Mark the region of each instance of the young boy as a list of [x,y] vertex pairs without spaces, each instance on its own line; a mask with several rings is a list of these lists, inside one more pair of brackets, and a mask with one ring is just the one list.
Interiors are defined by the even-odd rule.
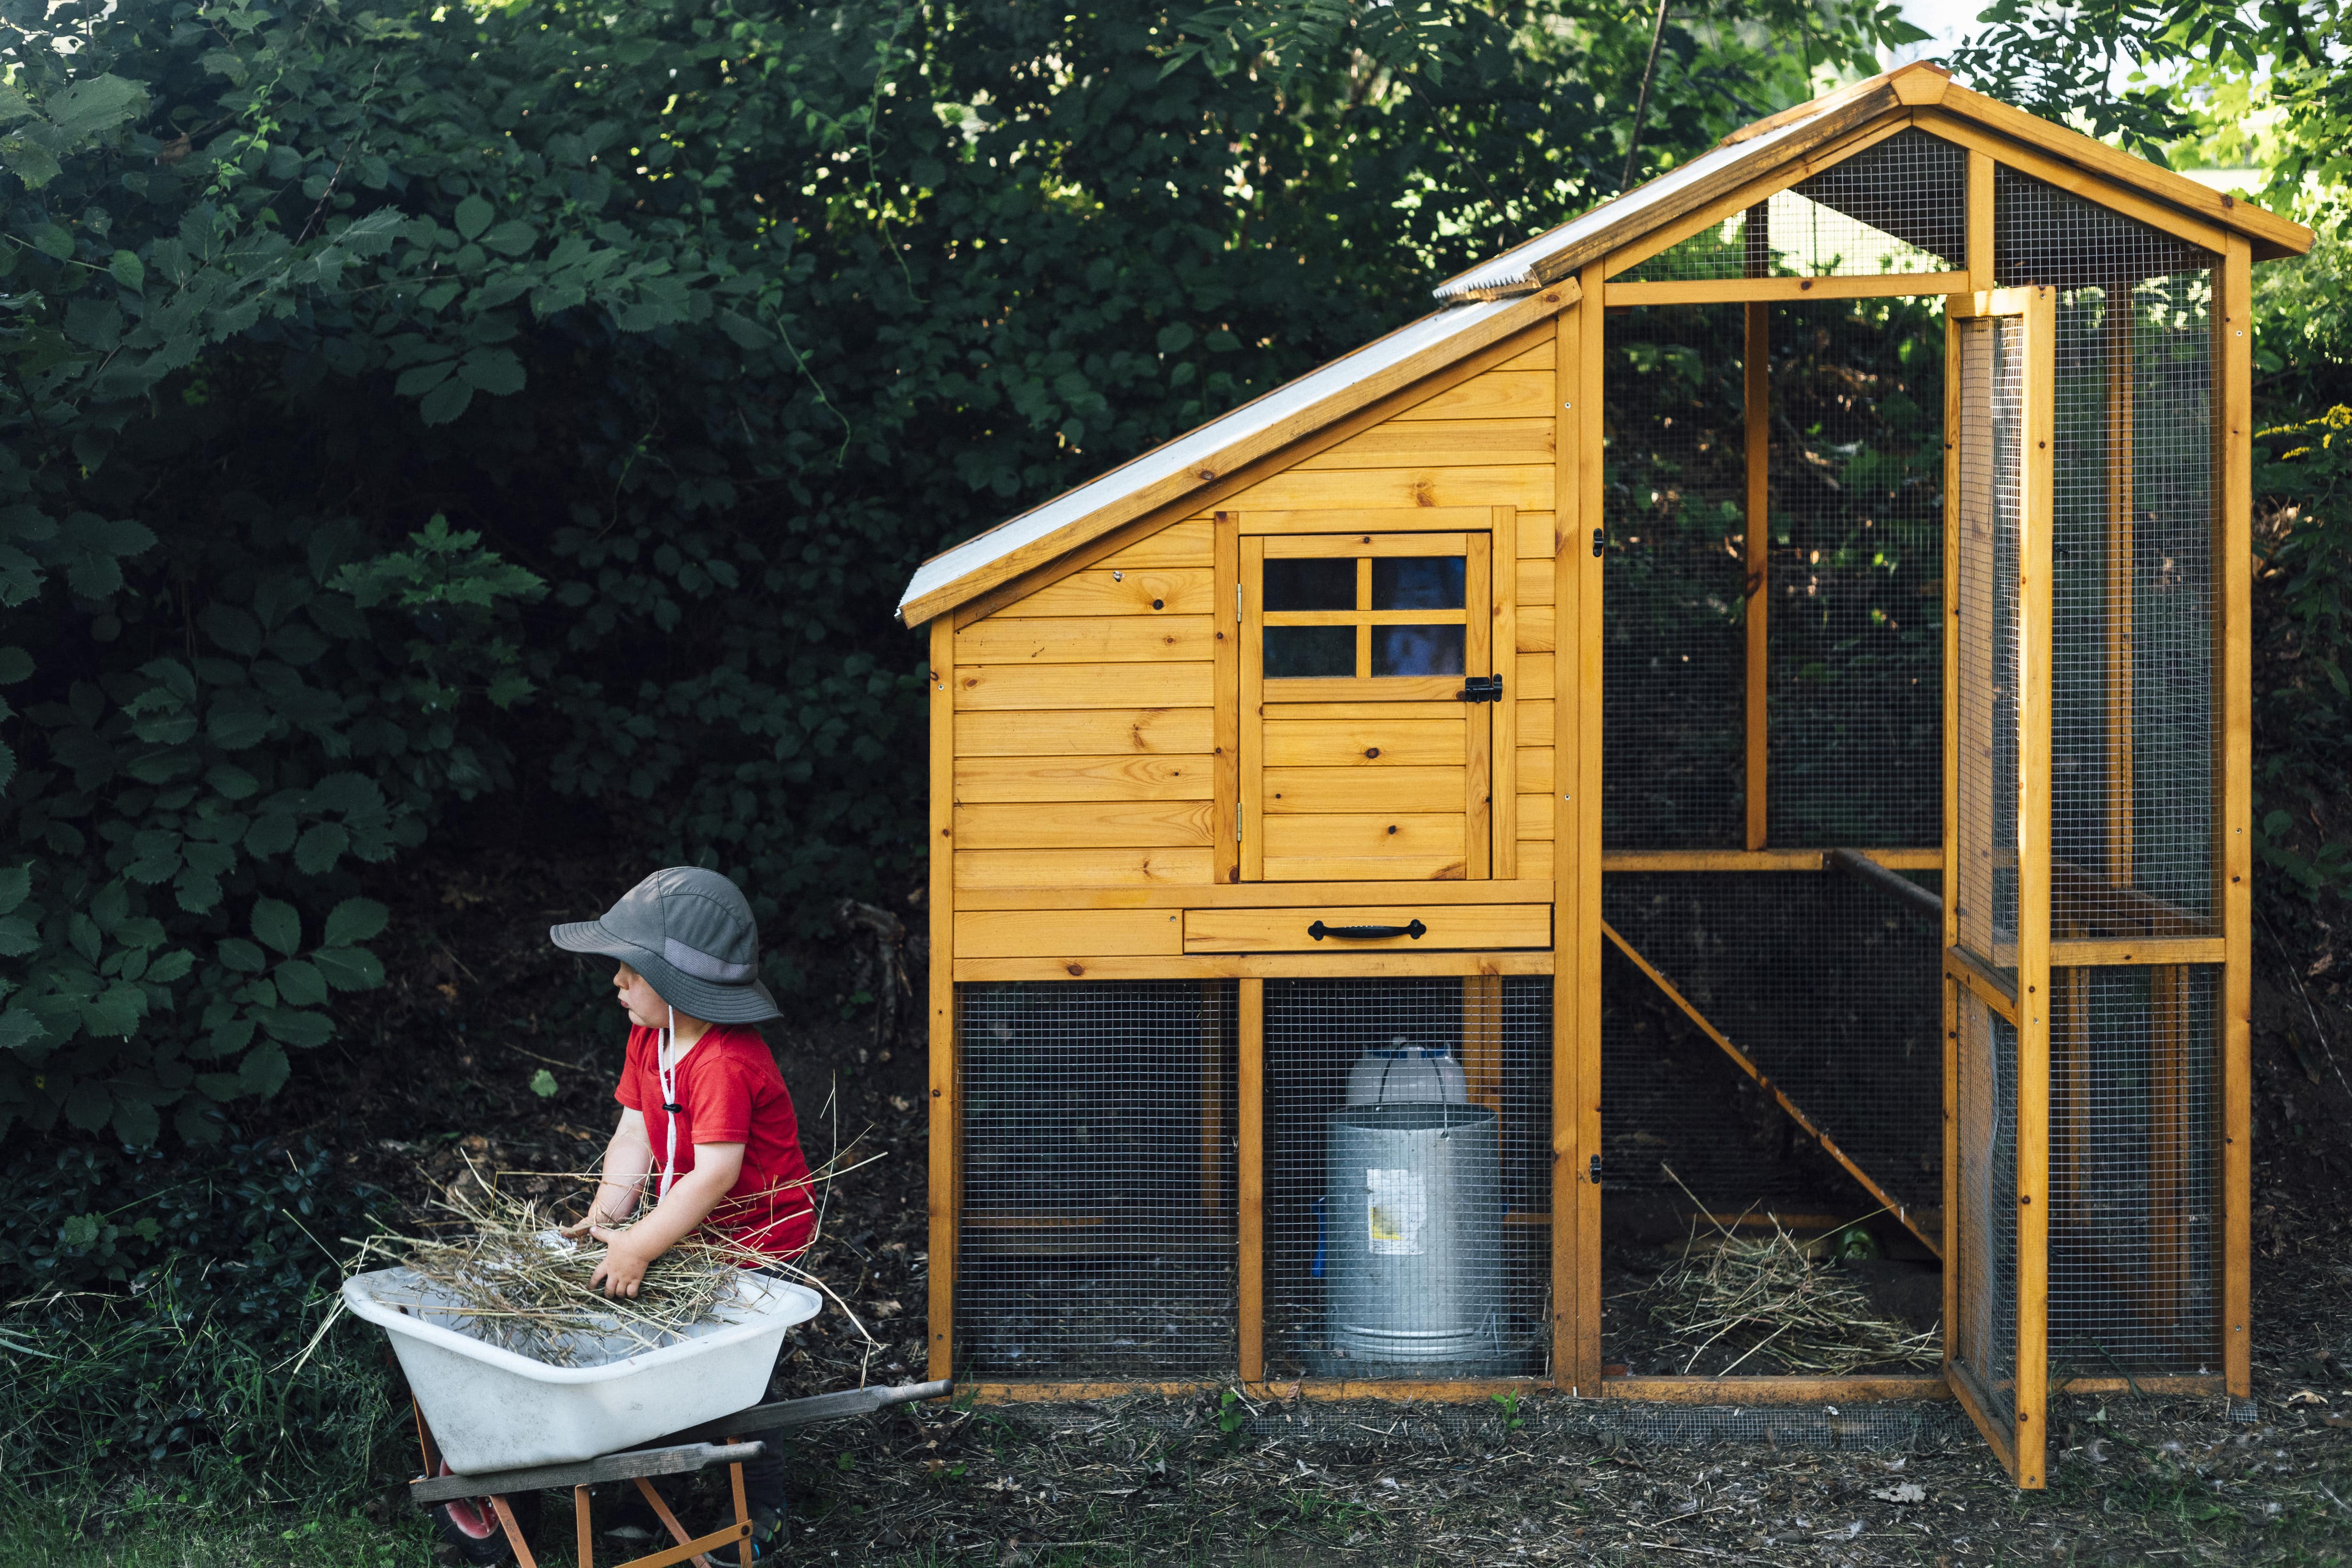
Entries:
[[[613,982],[632,1025],[616,1098],[623,1107],[587,1217],[565,1234],[591,1236],[606,1249],[592,1281],[609,1295],[636,1295],[648,1265],[697,1228],[706,1224],[754,1250],[785,1260],[807,1248],[814,1225],[809,1170],[799,1145],[794,1108],[770,1050],[752,1025],[782,1015],[759,978],[757,923],[737,886],[716,872],[682,866],[660,871],[642,881],[599,920],[551,928],[558,947],[620,959]],[[772,1442],[770,1453],[744,1465],[757,1553],[767,1556],[782,1544],[784,1500],[782,1458]],[[625,1230],[614,1228],[637,1212],[647,1175],[658,1172],[652,1211]],[[745,1404],[756,1403],[763,1390],[749,1390]]]

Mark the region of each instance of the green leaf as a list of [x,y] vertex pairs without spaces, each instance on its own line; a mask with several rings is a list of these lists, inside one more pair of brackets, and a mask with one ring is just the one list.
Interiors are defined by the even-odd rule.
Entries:
[[148,104],[147,91],[133,82],[108,74],[79,79],[47,100],[45,106],[49,120],[70,142],[82,141],[118,127],[137,116]]
[[147,983],[168,985],[185,977],[194,969],[194,955],[183,947],[163,954],[150,965],[143,977]]
[[110,1118],[113,1107],[112,1096],[102,1084],[84,1080],[73,1084],[65,1099],[64,1116],[69,1124],[82,1130],[93,1132],[105,1125]]
[[455,227],[460,237],[470,242],[482,235],[496,215],[496,211],[490,203],[478,195],[468,195],[457,204],[453,218]]
[[314,824],[301,834],[294,848],[295,867],[306,875],[321,875],[330,871],[350,847],[351,836],[347,829],[337,823],[321,822]]
[[145,273],[144,264],[137,255],[129,250],[118,249],[111,259],[109,269],[115,281],[122,287],[135,293],[143,290]]
[[318,967],[301,959],[288,959],[278,964],[273,973],[281,998],[293,1006],[305,1008],[322,1006],[329,1000],[328,983]]
[[211,1145],[221,1141],[226,1131],[223,1119],[217,1112],[211,1110],[205,1100],[189,1096],[182,1100],[174,1112],[173,1124],[175,1131],[184,1141],[192,1145]]
[[367,898],[352,898],[338,903],[326,918],[321,946],[331,948],[346,947],[370,940],[383,931],[388,924],[388,911],[383,904]]
[[11,1009],[0,1012],[0,1049],[16,1051],[47,1038],[48,1032],[37,1017],[29,1011],[19,1009]]
[[384,983],[384,972],[379,960],[368,949],[351,947],[325,947],[313,952],[310,960],[329,985],[337,990],[355,991],[377,988]]
[[16,174],[29,189],[39,190],[62,173],[62,165],[47,146],[26,135],[0,136],[0,166]]
[[38,930],[33,923],[19,916],[0,916],[0,956],[19,956],[37,950],[40,945]]
[[239,1089],[243,1094],[263,1097],[272,1096],[284,1084],[290,1073],[290,1065],[282,1048],[275,1042],[265,1042],[246,1054],[239,1063],[237,1074]]
[[143,1148],[153,1145],[160,1135],[161,1125],[159,1114],[154,1106],[139,1101],[117,1100],[112,1119],[112,1126],[116,1136],[124,1144],[135,1148]]
[[324,1044],[333,1037],[332,1021],[321,1013],[273,1008],[261,1009],[257,1016],[262,1030],[276,1040],[301,1049],[314,1049]]
[[554,1096],[559,1091],[557,1082],[550,1071],[541,1067],[529,1081],[529,1087],[534,1094],[543,1099]]
[[31,655],[21,646],[0,647],[0,685],[16,685],[30,677],[37,667]]
[[514,219],[499,225],[481,236],[481,242],[487,248],[505,256],[518,256],[531,249],[536,243],[537,235],[530,225],[520,219]]
[[233,801],[242,801],[259,790],[259,782],[253,774],[241,768],[224,763],[216,765],[206,771],[205,777],[208,784],[224,798]]
[[503,350],[479,350],[467,353],[458,373],[475,389],[493,395],[505,396],[520,392],[526,384],[526,375],[520,360],[512,352]]
[[13,912],[28,897],[31,890],[30,862],[13,867],[0,867],[0,915]]
[[475,388],[461,377],[453,377],[425,394],[420,404],[420,417],[425,425],[447,424],[462,414],[472,400]]
[[198,1074],[194,1081],[194,1087],[207,1098],[216,1103],[226,1103],[236,1098],[244,1092],[239,1077],[236,1073],[215,1072]]
[[251,932],[256,939],[282,955],[291,956],[298,951],[300,942],[300,925],[298,913],[290,904],[265,897],[256,901],[251,920]]
[[47,223],[32,231],[30,237],[36,248],[58,260],[71,260],[73,253],[73,239],[68,232],[54,223]]

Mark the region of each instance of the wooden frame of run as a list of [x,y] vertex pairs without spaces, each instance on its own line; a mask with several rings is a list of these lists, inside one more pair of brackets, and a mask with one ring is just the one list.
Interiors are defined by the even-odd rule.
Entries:
[[[1030,547],[932,622],[930,964],[931,1373],[950,1377],[961,1170],[955,984],[969,981],[1191,977],[1237,981],[1242,1018],[1234,1048],[1238,1382],[1255,1398],[1480,1398],[1507,1385],[1672,1401],[1770,1402],[1953,1396],[1985,1426],[1987,1410],[1962,1377],[1659,1379],[1607,1376],[1601,1339],[1600,1000],[1602,877],[1616,873],[1822,870],[1825,852],[1769,847],[1769,313],[1774,301],[1947,294],[1949,312],[2024,314],[2035,379],[2023,399],[2041,482],[2027,485],[2020,878],[2023,920],[2014,986],[1958,949],[1957,912],[1947,898],[1943,965],[1947,1258],[1953,1256],[1958,1140],[1958,1009],[1979,1002],[2019,1030],[2018,1333],[2014,1424],[1987,1433],[2021,1486],[2040,1486],[2050,1391],[2102,1392],[2126,1380],[2088,1377],[2051,1384],[2045,1368],[2053,1033],[2084,968],[2161,965],[2157,1010],[2177,1019],[2182,966],[2221,965],[2221,1375],[2127,1379],[2138,1390],[2246,1394],[2248,1385],[2250,921],[2249,281],[2252,259],[2298,244],[2282,219],[2249,237],[2224,199],[2134,180],[2128,161],[2009,110],[1989,120],[1958,89],[1852,129],[1597,256],[1528,298],[1451,362],[1415,363],[1319,429],[1306,423],[1219,458],[1189,492],[1171,486],[1104,532],[1056,552]],[[2048,928],[2053,887],[2074,873],[2050,862],[2052,290],[1994,288],[1992,197],[2000,163],[2213,252],[2214,664],[2221,726],[2214,759],[2216,932],[2150,904],[2145,932],[2122,937]],[[1329,974],[1465,976],[1465,1008],[1486,1018],[1502,975],[1554,975],[1550,1368],[1544,1378],[1402,1383],[1268,1382],[1264,1356],[1264,980]],[[1491,881],[1268,883],[1251,880],[1252,721],[1240,701],[1252,626],[1231,590],[1279,536],[1454,532],[1493,538],[1490,668],[1514,679],[1552,750],[1549,841],[1538,826],[1542,793],[1517,794],[1509,703],[1495,715]],[[1214,694],[1213,750],[1213,883],[1165,879],[1107,887],[953,884],[957,632],[977,626],[971,663],[1025,633],[982,622],[1170,526],[1214,516],[1207,650]],[[1610,308],[1682,303],[1742,304],[1745,308],[1747,653],[1740,779],[1747,795],[1738,850],[1603,852],[1601,840],[1605,314]],[[1609,278],[1909,125],[1967,151],[1966,268],[1929,274],[1800,278],[1757,276],[1702,283]],[[1305,510],[1249,508],[1244,492],[1381,424],[1444,386],[1546,354],[1552,383],[1549,598],[1512,505]],[[1182,951],[1185,913],[1412,904],[1550,905],[1550,943],[1544,947],[1329,954]],[[2105,517],[2111,634],[2105,655],[2107,791],[2112,807],[2130,790],[2133,508],[2116,498]],[[2116,497],[2134,465],[2129,334],[2108,333],[2107,492]],[[1864,852],[1891,869],[1940,869],[1956,886],[1958,744],[1946,726],[1943,845]],[[1223,1384],[977,1384],[984,1399],[1064,1398]],[[2117,896],[2130,896],[2131,812],[2112,809],[2105,860]],[[1159,934],[1172,925],[1177,946],[1087,947],[1090,928]],[[2158,1062],[2155,1117],[2177,1119],[2180,1063]],[[1069,956],[1043,956],[1003,933],[1067,929]],[[1946,622],[1945,709],[1953,708],[1958,610]],[[1760,1084],[1754,1064],[1701,1018],[1698,1023]],[[1946,1322],[1956,1320],[1958,1271],[1947,1270]],[[1956,427],[1958,388],[1947,379],[1947,431]],[[1958,598],[1948,549],[1946,603]]]

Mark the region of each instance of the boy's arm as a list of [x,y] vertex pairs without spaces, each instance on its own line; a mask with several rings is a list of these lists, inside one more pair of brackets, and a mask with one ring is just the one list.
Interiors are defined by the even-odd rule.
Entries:
[[647,1266],[700,1224],[728,1194],[740,1176],[746,1145],[739,1144],[696,1144],[694,1169],[680,1176],[649,1214],[625,1231],[594,1225],[589,1233],[606,1245],[606,1253],[589,1282],[610,1295],[636,1295]]
[[644,1179],[654,1165],[654,1155],[641,1112],[624,1107],[606,1151],[601,1177],[586,1216],[577,1224],[562,1228],[561,1234],[575,1238],[588,1233],[594,1226],[624,1221],[635,1212],[642,1196]]

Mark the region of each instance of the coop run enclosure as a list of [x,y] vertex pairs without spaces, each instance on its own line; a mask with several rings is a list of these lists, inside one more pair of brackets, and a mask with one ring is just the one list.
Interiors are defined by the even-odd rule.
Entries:
[[1707,155],[1438,287],[1437,312],[926,563],[900,609],[931,632],[931,1368],[992,1398],[1064,1397],[1143,1386],[1476,1398],[1509,1387],[1706,1404],[1956,1397],[2024,1487],[2042,1484],[2044,1402],[2054,1385],[2243,1395],[2247,1386],[2248,283],[2253,263],[2308,248],[2306,230],[1971,92],[1920,65],[1749,126]]

